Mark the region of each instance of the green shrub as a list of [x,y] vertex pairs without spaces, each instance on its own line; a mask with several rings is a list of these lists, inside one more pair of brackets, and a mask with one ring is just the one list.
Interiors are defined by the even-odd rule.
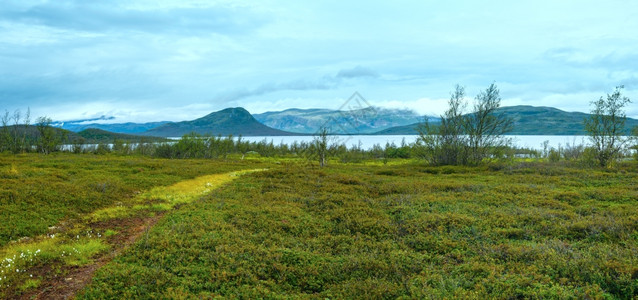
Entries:
[[548,158],[549,161],[554,163],[560,161],[562,155],[560,149],[553,149],[553,148],[549,151]]
[[138,244],[101,270],[80,298],[147,297],[169,294],[177,297],[336,298],[552,298],[635,298],[638,294],[634,256],[637,214],[634,191],[626,188],[638,179],[635,168],[627,167],[618,172],[585,170],[562,165],[529,162],[504,168],[446,167],[424,167],[416,164],[388,165],[333,165],[329,168],[301,168],[299,163],[286,163],[269,171],[247,175],[166,217]]

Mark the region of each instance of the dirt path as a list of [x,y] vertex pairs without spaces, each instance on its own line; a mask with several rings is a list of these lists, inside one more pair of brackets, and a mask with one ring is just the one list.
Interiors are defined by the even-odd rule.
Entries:
[[95,259],[94,263],[85,266],[70,268],[68,273],[62,276],[52,278],[40,284],[42,288],[34,292],[24,295],[21,299],[72,299],[76,293],[89,284],[95,271],[112,260],[118,255],[127,249],[141,237],[148,232],[150,228],[156,224],[164,214],[160,214],[149,218],[139,218],[124,220],[117,225],[126,228],[110,242],[112,248],[109,252]]
[[[207,175],[190,180],[183,181],[167,187],[159,187],[151,190],[144,195],[145,199],[152,201],[162,201],[171,207],[151,217],[142,217],[138,214],[134,217],[114,218],[88,224],[88,226],[97,232],[103,232],[108,229],[117,229],[118,233],[106,239],[111,248],[108,252],[94,258],[92,263],[82,266],[62,266],[54,273],[51,266],[45,266],[35,270],[29,270],[38,275],[42,280],[37,289],[21,295],[19,299],[73,299],[78,292],[91,282],[94,274],[98,269],[111,261],[117,256],[126,250],[145,234],[167,213],[186,203],[199,199],[204,195],[243,174],[261,170],[246,170],[222,174]],[[57,276],[53,274],[62,274]]]

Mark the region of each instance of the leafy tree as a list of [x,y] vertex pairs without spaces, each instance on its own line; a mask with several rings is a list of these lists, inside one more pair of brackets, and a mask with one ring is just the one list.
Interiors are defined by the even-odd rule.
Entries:
[[135,148],[135,153],[142,155],[147,155],[151,156],[154,155],[155,146],[154,144],[149,142],[146,138],[141,138],[139,142]]
[[27,140],[31,119],[31,115],[30,108],[28,108],[23,121],[23,128],[21,144],[22,146],[22,152],[27,151],[31,151],[32,145],[32,141]]
[[178,158],[191,158],[204,157],[204,154],[207,147],[205,139],[199,134],[195,132],[191,132],[190,134],[185,134],[174,146],[175,149],[174,154]]
[[422,156],[432,164],[437,165],[450,165],[465,164],[467,160],[465,154],[466,143],[467,141],[463,131],[465,119],[463,113],[466,106],[465,97],[465,89],[457,84],[448,102],[448,109],[444,114],[440,116],[441,121],[439,126],[430,123],[426,116],[425,122],[416,128],[419,134],[418,143],[422,143],[424,152],[423,150]]
[[50,126],[52,120],[47,117],[39,117],[36,121],[36,128],[39,134],[39,140],[37,146],[38,152],[48,154],[57,150],[61,143],[62,139],[56,132],[54,128]]
[[617,87],[613,93],[591,102],[593,108],[589,117],[584,120],[585,129],[588,133],[593,145],[594,156],[600,166],[603,167],[609,166],[612,162],[618,158],[621,153],[630,142],[632,138],[626,136],[625,121],[626,123],[626,115],[623,108],[632,102],[628,97],[622,95],[621,90],[625,87],[621,85]]
[[509,141],[502,136],[511,130],[513,122],[510,118],[505,117],[502,113],[497,113],[497,110],[500,106],[500,92],[493,82],[487,89],[476,96],[472,114],[467,115],[463,122],[464,128],[469,140],[469,152],[467,156],[469,164],[478,164],[487,158],[491,157],[493,151],[507,145]]
[[100,142],[94,150],[93,152],[94,154],[103,155],[107,154],[111,152],[111,148],[108,144],[101,142]]
[[418,140],[424,150],[422,154],[430,163],[437,165],[474,165],[479,164],[488,158],[496,157],[508,143],[507,139],[503,138],[504,134],[511,130],[513,121],[497,111],[500,106],[500,99],[499,91],[495,84],[491,84],[486,90],[477,95],[472,112],[464,115],[466,104],[464,89],[457,85],[448,102],[448,109],[441,117],[441,122],[439,126],[431,124],[427,121],[417,129],[420,136]]
[[243,160],[246,154],[249,150],[249,144],[246,142],[242,141],[242,136],[240,135],[239,134],[236,144],[237,151],[242,154],[241,159]]
[[73,153],[78,154],[83,152],[84,148],[85,139],[81,137],[74,140],[73,139],[71,150]]
[[13,143],[11,135],[9,128],[10,116],[9,112],[5,110],[5,113],[0,120],[2,127],[1,131],[0,132],[0,151],[4,152],[5,151],[11,151],[13,148]]
[[13,134],[13,139],[12,143],[13,149],[12,148],[13,153],[18,153],[20,152],[22,148],[21,141],[19,133],[21,114],[20,110],[15,110],[13,116],[13,124],[12,128]]
[[313,141],[313,147],[319,161],[320,167],[324,167],[327,163],[328,145],[328,135],[329,133],[327,127],[321,127]]
[[222,157],[225,159],[227,158],[229,154],[233,153],[233,152],[235,148],[234,140],[232,134],[223,139],[221,139],[221,145],[220,143],[221,153]]

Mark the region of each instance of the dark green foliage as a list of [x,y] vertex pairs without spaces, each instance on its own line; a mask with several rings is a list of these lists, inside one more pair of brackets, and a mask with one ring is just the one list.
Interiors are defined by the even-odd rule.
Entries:
[[499,91],[495,84],[491,84],[488,88],[477,95],[472,113],[466,115],[462,123],[463,132],[468,135],[468,151],[467,155],[468,163],[476,165],[487,159],[494,157],[494,150],[508,145],[508,141],[501,136],[511,131],[512,125],[512,120],[503,114],[498,112],[501,100]]
[[131,249],[97,272],[92,283],[78,298],[140,298],[165,297],[198,298],[399,298],[593,298],[635,298],[638,294],[636,259],[638,220],[636,207],[638,174],[635,166],[627,166],[617,172],[583,170],[543,164],[518,164],[507,166],[498,171],[458,166],[432,167],[410,164],[382,166],[346,165],[333,164],[326,168],[303,168],[298,163],[286,164],[268,171],[246,175],[200,201],[189,204],[170,214]]
[[112,149],[111,148],[108,144],[103,143],[99,143],[93,152],[94,154],[103,155],[110,153]]
[[61,136],[57,134],[55,129],[51,127],[51,119],[47,117],[41,117],[37,119],[36,129],[37,128],[39,135],[37,144],[37,148],[38,152],[46,154],[59,150],[62,140],[66,140],[65,133]]
[[386,145],[384,151],[384,158],[395,158],[406,159],[411,157],[412,155],[412,147],[405,142],[405,139],[403,139],[401,144],[402,145],[398,146],[393,143],[386,143]]
[[472,112],[464,115],[464,109],[466,105],[464,89],[457,85],[448,103],[448,110],[441,117],[440,123],[436,125],[429,124],[427,120],[424,124],[418,127],[419,135],[419,143],[422,148],[422,157],[434,165],[477,165],[491,159],[503,157],[505,148],[508,147],[508,140],[502,136],[511,130],[512,120],[497,111],[500,106],[500,98],[499,91],[495,84],[491,84],[486,90],[477,95]]
[[138,142],[143,139],[146,142],[162,142],[167,140],[163,138],[153,137],[143,137],[135,135],[116,133],[106,131],[99,129],[89,128],[76,133],[81,138],[87,143],[95,144],[100,143],[114,143],[114,141],[118,141],[124,143],[134,143]]
[[49,156],[29,155],[22,156],[0,155],[0,221],[0,247],[9,241],[45,233],[48,226],[57,226],[62,219],[76,218],[83,214],[129,199],[136,193],[154,186],[166,185],[197,176],[235,170],[243,164],[217,162],[213,164],[187,160],[174,161],[132,156],[128,157],[105,155],[80,155],[56,153]]
[[628,97],[622,96],[621,91],[624,87],[620,86],[615,89],[614,93],[607,95],[606,99],[602,97],[591,103],[594,106],[589,117],[584,120],[584,124],[587,131],[593,144],[596,159],[598,160],[599,166],[603,167],[607,166],[618,158],[621,153],[630,142],[631,138],[623,137],[626,133],[625,129],[626,115],[623,108],[631,102]]
[[336,143],[332,137],[326,133],[322,139],[320,135],[314,142],[296,142],[290,145],[274,143],[265,139],[259,142],[250,142],[239,138],[203,135],[191,133],[174,142],[145,145],[146,153],[158,158],[227,158],[231,155],[238,153],[242,158],[251,152],[263,157],[304,158],[314,162],[323,162],[324,166],[330,157],[336,157],[343,162],[359,162],[366,159],[378,159],[407,158],[411,157],[412,147],[403,141],[400,146],[388,144],[383,148],[377,145],[370,150],[365,150],[358,146],[348,148],[343,144]]
[[457,85],[448,102],[448,110],[441,116],[439,124],[430,124],[426,118],[425,122],[417,128],[419,135],[419,142],[423,144],[422,154],[421,156],[433,165],[448,165],[467,164],[469,156],[469,141],[465,133],[465,122],[469,120],[463,114],[466,104],[464,99],[465,92],[463,87]]
[[[115,143],[115,152],[123,154],[131,153],[133,149],[133,144],[139,143],[158,142],[167,141],[163,138],[151,137],[143,137],[131,135],[114,133],[96,129],[87,129],[78,133],[71,132],[67,130],[56,128],[51,126],[51,119],[47,117],[37,117],[35,125],[30,125],[27,117],[23,121],[18,110],[12,118],[7,111],[3,117],[0,130],[0,152],[8,151],[14,153],[37,152],[45,154],[62,150],[70,151],[75,153],[90,152],[95,152],[99,149],[99,144],[106,144]],[[103,146],[98,152],[102,153],[106,153],[110,152],[112,147]],[[12,119],[14,124],[11,124]]]
[[314,138],[311,149],[316,156],[319,162],[319,167],[324,167],[327,163],[328,158],[329,140],[329,133],[327,128],[322,127]]

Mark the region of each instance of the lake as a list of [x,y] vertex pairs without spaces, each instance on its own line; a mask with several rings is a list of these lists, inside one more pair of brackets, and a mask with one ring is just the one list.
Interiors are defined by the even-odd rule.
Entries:
[[[383,146],[387,143],[393,143],[399,147],[403,139],[408,144],[416,142],[418,135],[336,135],[331,137],[335,142],[345,144],[349,147],[359,145],[364,149],[370,149],[376,144]],[[587,144],[589,141],[587,136],[557,136],[535,135],[518,135],[516,136],[506,136],[504,137],[512,139],[513,144],[519,147],[523,147],[540,150],[543,149],[542,143],[549,140],[549,147],[557,148],[567,144],[574,145]],[[252,137],[242,137],[242,140],[254,142],[260,142],[265,140],[277,144],[285,143],[289,145],[295,142],[310,142],[315,138],[312,136],[254,136]]]

